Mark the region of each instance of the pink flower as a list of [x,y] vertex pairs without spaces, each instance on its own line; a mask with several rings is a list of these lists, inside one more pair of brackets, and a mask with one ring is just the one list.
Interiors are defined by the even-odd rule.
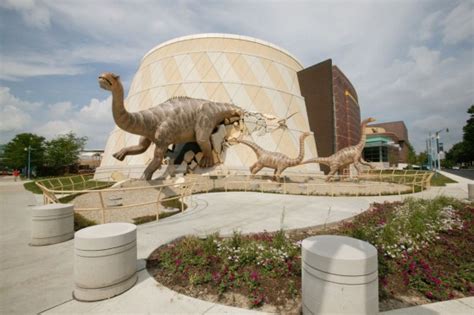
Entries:
[[430,299],[433,299],[434,297],[433,293],[431,291],[427,291],[425,294],[426,297]]
[[254,295],[252,301],[253,306],[258,306],[262,304],[263,304],[264,300],[264,298],[265,298],[263,294],[258,294],[254,293]]
[[219,272],[215,272],[212,274],[212,278],[215,282],[219,282],[221,279],[221,274]]
[[434,277],[433,276],[431,280],[434,282],[435,285],[439,286],[441,284],[441,280],[438,278]]
[[176,267],[179,267],[181,265],[182,261],[181,259],[176,259],[175,262]]
[[253,281],[258,281],[259,277],[258,272],[254,271],[252,271],[252,273],[250,275],[250,279]]

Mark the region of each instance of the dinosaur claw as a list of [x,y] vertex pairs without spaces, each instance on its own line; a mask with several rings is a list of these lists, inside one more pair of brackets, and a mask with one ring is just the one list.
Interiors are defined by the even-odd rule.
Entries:
[[123,161],[126,155],[127,154],[125,154],[121,151],[115,153],[114,152],[113,157],[120,161]]
[[204,156],[203,156],[200,162],[200,167],[203,168],[207,168],[213,166],[213,162],[212,157]]

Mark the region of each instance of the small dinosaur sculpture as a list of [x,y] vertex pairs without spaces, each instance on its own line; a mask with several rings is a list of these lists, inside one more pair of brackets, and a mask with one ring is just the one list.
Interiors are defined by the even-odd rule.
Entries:
[[305,161],[300,164],[316,163],[320,163],[329,166],[330,170],[326,179],[327,182],[333,177],[336,172],[353,163],[358,172],[361,173],[359,166],[361,164],[374,168],[371,164],[365,161],[362,156],[362,152],[364,148],[366,140],[365,129],[367,124],[376,120],[373,118],[369,118],[362,121],[361,126],[361,137],[360,141],[356,145],[343,148],[329,157],[323,157],[313,158]]
[[235,139],[236,142],[244,144],[248,146],[256,153],[257,157],[257,162],[253,164],[250,168],[250,173],[255,174],[265,167],[271,168],[275,170],[274,175],[274,179],[279,180],[281,174],[286,168],[295,166],[299,165],[302,161],[304,156],[304,139],[313,133],[311,132],[305,132],[299,137],[300,148],[299,155],[295,158],[291,158],[286,155],[279,152],[274,152],[268,151],[262,148],[253,142],[245,140]]
[[239,119],[243,116],[244,110],[232,104],[214,102],[207,100],[197,99],[186,97],[178,97],[172,98],[157,106],[137,112],[128,112],[124,105],[124,91],[119,76],[112,73],[103,73],[98,77],[99,87],[112,92],[112,110],[114,120],[118,127],[128,132],[141,136],[137,145],[124,148],[112,155],[121,161],[128,155],[136,155],[145,152],[151,143],[155,143],[154,157],[144,171],[143,177],[147,180],[151,179],[154,172],[161,167],[162,161],[169,145],[196,141],[201,149],[203,156],[200,162],[200,167],[209,167],[214,164],[210,137],[215,127],[226,120]]

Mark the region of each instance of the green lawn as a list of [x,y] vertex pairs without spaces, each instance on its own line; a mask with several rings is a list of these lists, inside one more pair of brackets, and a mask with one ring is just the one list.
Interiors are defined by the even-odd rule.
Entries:
[[437,173],[436,172],[432,178],[431,177],[431,182],[430,182],[432,186],[446,186],[446,184],[451,183],[455,183],[457,182],[441,174]]

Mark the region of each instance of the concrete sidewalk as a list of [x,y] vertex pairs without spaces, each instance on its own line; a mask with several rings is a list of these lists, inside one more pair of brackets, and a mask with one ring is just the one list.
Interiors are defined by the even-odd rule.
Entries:
[[[160,221],[139,226],[137,232],[139,281],[133,288],[123,294],[108,300],[90,303],[85,303],[72,300],[71,293],[73,289],[73,241],[42,247],[28,247],[29,236],[29,205],[34,203],[33,195],[25,191],[21,184],[4,184],[0,181],[1,214],[2,227],[0,231],[1,265],[0,314],[19,314],[43,312],[48,314],[91,313],[186,313],[190,314],[251,313],[260,313],[255,311],[235,308],[199,300],[179,294],[160,285],[144,269],[145,260],[154,249],[182,235],[214,233],[229,234],[236,230],[246,233],[280,230],[280,220],[284,211],[284,228],[288,229],[327,224],[351,217],[367,209],[370,203],[377,202],[400,200],[409,195],[372,197],[329,197],[295,196],[246,192],[214,193],[191,196],[188,202],[191,206],[189,211]],[[445,187],[446,194],[459,196],[466,199],[467,194],[457,186]],[[432,190],[414,195],[421,197],[432,197],[444,191]]]
[[30,207],[36,205],[36,201],[32,193],[25,190],[21,181],[15,182],[11,179],[2,177],[0,181],[0,286],[0,314],[27,313],[36,313],[40,310],[65,301],[71,299],[71,288],[73,281],[72,241],[43,247],[32,247],[28,245],[30,238]]

